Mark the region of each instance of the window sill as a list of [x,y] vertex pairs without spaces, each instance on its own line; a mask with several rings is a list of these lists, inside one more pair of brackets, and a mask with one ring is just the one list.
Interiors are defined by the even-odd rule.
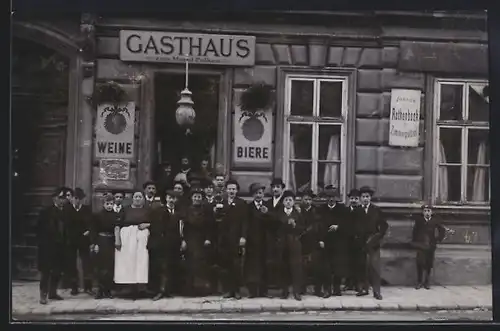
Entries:
[[[479,210],[483,211],[491,209],[490,205],[438,205],[432,204],[433,209],[440,209],[447,210],[452,209],[475,210]],[[386,202],[375,202],[374,200],[374,204],[382,208],[420,208],[425,204],[421,203],[408,203]]]

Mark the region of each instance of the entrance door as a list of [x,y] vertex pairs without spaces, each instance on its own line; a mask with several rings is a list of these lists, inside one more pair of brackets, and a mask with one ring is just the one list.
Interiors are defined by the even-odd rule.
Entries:
[[[215,157],[217,148],[219,101],[220,76],[212,75],[189,75],[189,89],[192,93],[192,98],[196,115],[194,124],[186,132],[187,128],[179,126],[176,119],[177,102],[180,98],[180,93],[185,87],[185,74],[159,73],[155,77],[155,116],[156,164],[159,170],[161,164],[168,163],[172,165],[173,174],[180,170],[182,158],[189,158],[193,172],[199,171],[200,165],[204,160],[208,161],[210,171],[215,164]],[[158,181],[163,181],[162,172],[158,171],[154,179]]]
[[12,152],[13,158],[12,189],[12,236],[14,243],[13,269],[19,277],[31,277],[37,275],[36,266],[36,255],[35,226],[39,212],[43,207],[51,204],[51,194],[56,188],[65,185],[65,157],[68,97],[68,60],[51,50],[30,41],[14,38],[12,43],[13,47],[12,88]]

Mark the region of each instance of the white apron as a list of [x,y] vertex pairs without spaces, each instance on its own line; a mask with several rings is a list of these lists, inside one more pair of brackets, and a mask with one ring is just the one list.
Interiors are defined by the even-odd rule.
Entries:
[[114,281],[118,284],[144,284],[148,283],[149,261],[149,257],[147,245],[149,234],[149,230],[139,230],[137,225],[130,226],[121,228],[120,235],[122,245],[120,250],[115,250],[115,258]]

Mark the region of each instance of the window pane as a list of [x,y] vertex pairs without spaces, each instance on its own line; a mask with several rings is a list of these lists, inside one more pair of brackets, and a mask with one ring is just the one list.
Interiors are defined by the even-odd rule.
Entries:
[[320,116],[325,117],[342,117],[342,82],[332,82],[324,81],[320,83]]
[[489,143],[488,130],[476,129],[468,129],[468,159],[467,163],[471,165],[479,164],[480,165],[489,165],[490,161],[490,154]]
[[490,185],[489,167],[468,167],[467,176],[467,200],[473,202],[485,202],[489,201]]
[[440,112],[440,120],[463,120],[462,93],[462,85],[441,84],[441,89]]
[[470,84],[469,87],[469,119],[473,121],[480,121],[485,122],[489,121],[489,102],[487,101],[489,97],[488,94],[488,89],[486,84]]
[[319,160],[335,161],[340,160],[341,142],[341,125],[319,125]]
[[317,181],[318,189],[318,193],[321,193],[325,187],[329,185],[333,185],[334,187],[339,188],[340,180],[340,163],[320,162],[318,165],[318,177]]
[[462,130],[461,128],[439,128],[440,132],[439,160],[439,163],[461,163],[461,152],[462,138],[461,134]]
[[300,192],[310,188],[311,177],[312,171],[312,162],[290,162],[289,177],[289,188],[296,192]]
[[447,202],[460,202],[461,198],[461,166],[440,166],[438,172],[438,201]]
[[290,124],[290,153],[289,158],[291,159],[312,160],[312,125],[308,124]]
[[291,85],[291,115],[298,116],[313,116],[313,94],[314,82],[312,81],[292,80]]

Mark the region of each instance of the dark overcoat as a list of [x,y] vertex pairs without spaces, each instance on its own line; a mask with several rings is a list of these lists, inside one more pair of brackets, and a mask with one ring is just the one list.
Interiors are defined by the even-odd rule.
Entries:
[[372,204],[371,203],[367,211],[366,211],[364,207],[359,207],[361,208],[358,220],[357,231],[356,231],[364,244],[364,248],[367,252],[379,250],[380,248],[381,242],[386,233],[388,228],[388,224],[384,217],[383,213],[379,207]]
[[269,216],[258,209],[254,201],[251,201],[248,206],[248,219],[245,264],[245,280],[249,283],[259,283],[262,281],[265,264],[266,255],[265,244],[265,234],[264,227]]
[[444,240],[445,234],[446,232],[441,220],[438,216],[432,216],[430,220],[426,221],[422,214],[415,217],[413,230],[412,233],[412,245],[417,251],[417,263],[428,268],[432,268],[434,261],[434,255],[437,244]]
[[[328,256],[330,261],[333,274],[340,277],[346,277],[349,269],[350,257],[348,250],[349,239],[351,232],[351,224],[349,224],[347,218],[348,216],[346,206],[340,203],[336,203],[332,209],[327,205],[323,205],[321,212],[322,219],[319,228],[320,233],[324,234],[324,240]],[[338,226],[336,230],[329,231],[329,226],[336,225]]]
[[40,212],[37,225],[38,261],[38,269],[42,272],[47,272],[57,268],[60,272],[64,265],[65,258],[64,255],[67,238],[66,231],[65,212],[61,209],[53,205],[45,208]]
[[280,198],[276,206],[273,205],[273,197],[264,202],[264,204],[268,209],[268,217],[263,228],[265,237],[265,245],[266,255],[265,270],[264,272],[266,280],[269,285],[273,285],[280,286],[280,275],[279,277],[281,259],[278,254],[277,239],[278,235],[278,231],[280,224],[278,214],[283,208],[283,198]]
[[92,226],[93,214],[90,206],[86,205],[82,205],[78,211],[71,205],[67,205],[63,208],[66,214],[65,219],[67,223],[68,245],[79,248],[88,250],[91,240],[90,235],[84,236],[85,231],[90,231]]

